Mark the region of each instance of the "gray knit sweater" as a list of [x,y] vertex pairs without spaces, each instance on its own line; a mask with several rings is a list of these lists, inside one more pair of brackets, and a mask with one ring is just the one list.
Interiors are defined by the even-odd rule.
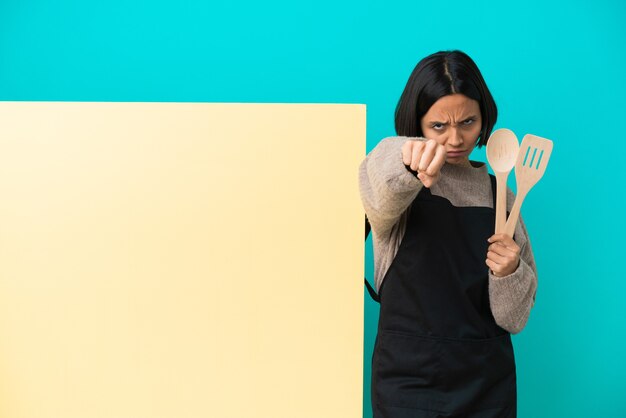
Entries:
[[[359,185],[362,202],[372,228],[375,276],[375,286],[378,290],[386,273],[399,248],[406,226],[407,216],[413,201],[423,186],[420,180],[406,168],[402,160],[401,146],[408,140],[423,140],[423,138],[396,137],[385,137],[366,157],[359,167]],[[508,276],[497,277],[489,270],[489,293],[491,310],[497,324],[511,333],[519,333],[525,326],[535,301],[537,285],[537,271],[526,227],[521,216],[515,230],[515,241],[521,250],[519,268]],[[493,201],[491,183],[486,163],[471,161],[472,167],[444,163],[439,181],[431,187],[431,193],[446,198],[455,206],[484,206],[493,208]],[[507,206],[510,211],[516,196],[507,186]]]

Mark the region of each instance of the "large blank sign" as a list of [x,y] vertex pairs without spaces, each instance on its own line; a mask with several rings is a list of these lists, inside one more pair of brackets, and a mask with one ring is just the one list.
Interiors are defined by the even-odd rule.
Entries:
[[4,102],[0,105],[0,418],[181,418],[185,417],[360,418],[362,413],[363,215],[357,188],[358,165],[365,154],[365,105],[268,104]]

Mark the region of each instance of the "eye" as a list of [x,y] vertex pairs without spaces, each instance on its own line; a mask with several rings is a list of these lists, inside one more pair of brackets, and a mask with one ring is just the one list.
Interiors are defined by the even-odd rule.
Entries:
[[431,129],[432,128],[436,130],[442,130],[443,128],[443,124],[439,123],[435,123],[431,125]]
[[468,119],[462,122],[463,124],[463,125],[467,126],[472,124],[475,120],[471,118],[469,119]]

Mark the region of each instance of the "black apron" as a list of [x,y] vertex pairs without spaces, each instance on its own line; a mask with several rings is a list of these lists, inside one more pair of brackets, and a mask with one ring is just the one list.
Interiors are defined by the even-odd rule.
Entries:
[[[517,405],[516,374],[514,354],[510,333],[496,324],[490,308],[488,290],[488,267],[485,263],[489,244],[486,240],[494,233],[495,209],[486,207],[455,207],[445,198],[433,194],[424,186],[411,206],[406,230],[397,253],[379,289],[380,313],[372,363],[372,405],[374,418],[471,417],[516,417]],[[490,176],[495,207],[495,176]]]

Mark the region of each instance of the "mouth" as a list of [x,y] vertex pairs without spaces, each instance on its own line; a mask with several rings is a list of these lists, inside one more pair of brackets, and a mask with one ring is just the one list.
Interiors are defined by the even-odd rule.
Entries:
[[447,154],[448,157],[458,157],[465,156],[467,153],[467,151],[448,151]]

